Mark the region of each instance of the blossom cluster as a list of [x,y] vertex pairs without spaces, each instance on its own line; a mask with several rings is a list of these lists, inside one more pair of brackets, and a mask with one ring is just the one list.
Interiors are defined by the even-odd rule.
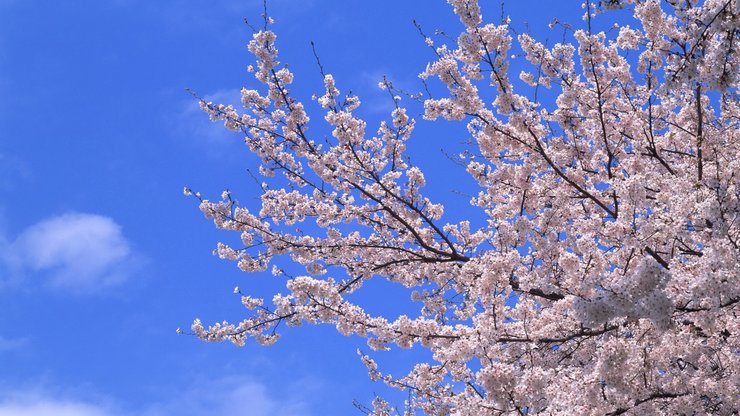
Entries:
[[[464,28],[450,46],[424,36],[435,57],[419,76],[427,82],[438,82],[447,94],[423,100],[424,119],[466,122],[473,146],[459,175],[480,188],[468,202],[486,218],[485,224],[445,220],[444,207],[424,195],[428,180],[406,157],[406,144],[416,127],[389,80],[380,83],[393,97],[394,111],[374,132],[360,116],[362,103],[355,95],[343,95],[333,75],[324,74],[324,91],[311,106],[331,130],[331,139],[313,137],[307,108],[289,90],[295,75],[279,63],[276,34],[266,29],[255,33],[248,48],[257,61],[252,68],[258,88],[241,90],[244,110],[203,101],[201,108],[230,130],[240,132],[248,149],[260,158],[263,181],[259,209],[242,206],[227,192],[214,202],[196,194],[202,211],[218,228],[239,233],[241,246],[219,243],[214,253],[250,273],[272,267],[277,278],[287,277],[286,292],[266,301],[238,292],[247,311],[241,323],[222,322],[206,327],[197,319],[191,328],[200,339],[244,344],[249,338],[268,346],[279,339],[278,325],[330,324],[341,334],[363,337],[372,351],[419,347],[432,352],[429,360],[416,363],[407,375],[390,375],[369,355],[359,353],[371,379],[408,392],[407,414],[463,415],[498,414],[731,414],[740,410],[740,323],[737,317],[740,300],[740,101],[738,95],[740,16],[730,0],[678,1],[662,4],[657,0],[584,3],[586,26],[571,32],[573,39],[549,46],[526,34],[515,35],[507,19],[499,25],[484,23],[477,0],[448,0]],[[409,290],[418,315],[372,316],[352,296],[370,279],[385,279]],[[608,8],[632,8],[635,24],[607,32],[593,32],[590,20],[609,18]],[[288,260],[302,266],[308,275],[291,277],[275,264]],[[368,411],[377,415],[392,414],[392,405],[378,397]],[[558,96],[549,102],[536,99],[540,85]],[[526,70],[510,75],[511,59],[521,59]],[[495,91],[493,101],[480,91]]]

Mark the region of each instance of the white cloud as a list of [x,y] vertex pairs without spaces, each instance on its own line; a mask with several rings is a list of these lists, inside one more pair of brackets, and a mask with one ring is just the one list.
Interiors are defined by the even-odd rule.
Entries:
[[297,391],[283,395],[270,391],[267,386],[244,377],[228,377],[196,384],[154,403],[133,403],[126,407],[115,405],[113,401],[106,397],[74,398],[68,394],[52,392],[37,388],[25,390],[3,392],[0,388],[0,416],[158,416],[181,415],[193,416],[232,415],[267,416],[277,415],[286,416],[311,416],[304,393]]
[[7,249],[2,259],[13,277],[26,277],[30,274],[40,275],[46,278],[46,284],[56,289],[63,289],[75,292],[88,292],[105,288],[121,283],[127,279],[136,268],[140,262],[122,233],[121,228],[113,219],[99,215],[79,213],[69,213],[43,220],[27,228],[11,243],[0,240],[0,245]]
[[0,416],[112,416],[113,414],[102,408],[84,403],[61,401],[36,401],[32,402],[0,402]]
[[176,414],[184,414],[196,416],[217,415],[231,415],[270,416],[274,415],[289,416],[306,416],[310,414],[304,392],[292,389],[282,394],[270,391],[267,386],[256,381],[243,377],[227,377],[219,380],[198,382],[170,401],[152,406],[144,415],[149,416],[162,416]]
[[0,416],[117,416],[103,402],[95,403],[79,400],[70,399],[55,395],[50,394],[39,388],[31,388],[26,390],[0,391]]

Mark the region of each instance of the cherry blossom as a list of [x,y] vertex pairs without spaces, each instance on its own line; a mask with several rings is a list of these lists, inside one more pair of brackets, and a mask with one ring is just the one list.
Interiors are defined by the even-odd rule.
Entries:
[[[431,48],[433,59],[418,76],[446,93],[422,99],[424,122],[465,122],[474,145],[457,175],[480,188],[476,195],[459,199],[486,217],[484,224],[446,219],[443,205],[425,197],[426,177],[406,156],[406,141],[411,140],[417,122],[401,104],[402,94],[386,79],[378,85],[391,95],[394,107],[388,119],[375,128],[361,118],[361,99],[341,92],[338,80],[322,71],[325,92],[306,105],[291,95],[290,86],[297,78],[279,59],[276,34],[266,28],[255,32],[249,44],[255,88],[242,90],[242,109],[201,100],[201,108],[228,129],[240,133],[248,149],[261,159],[261,209],[249,211],[228,191],[212,201],[186,188],[184,193],[200,200],[200,209],[218,228],[239,234],[242,246],[217,243],[215,254],[247,272],[273,271],[274,278],[285,279],[285,291],[263,300],[235,289],[247,311],[242,322],[191,325],[193,333],[204,340],[273,344],[283,328],[309,324],[330,324],[341,334],[365,337],[370,353],[358,352],[370,378],[409,393],[404,414],[463,415],[535,414],[562,415],[736,414],[740,409],[740,321],[737,316],[740,297],[740,102],[738,98],[740,16],[733,0],[677,1],[633,0],[584,3],[585,17],[563,42],[549,46],[527,34],[515,34],[507,19],[498,25],[485,22],[476,0],[448,0],[462,25],[458,38],[424,36],[419,46]],[[408,290],[415,315],[374,316],[349,297],[371,279],[384,279]],[[389,374],[374,360],[372,352],[416,347],[430,351],[431,360],[415,363],[409,374]],[[635,20],[608,32],[596,32],[592,23],[610,19],[613,8],[630,8]],[[379,397],[364,411],[376,415],[395,414],[394,406]],[[288,276],[282,264],[298,263],[307,275]],[[310,125],[326,124],[332,138],[313,134]],[[549,89],[556,98],[537,99],[540,89]],[[512,59],[527,69],[510,75]]]

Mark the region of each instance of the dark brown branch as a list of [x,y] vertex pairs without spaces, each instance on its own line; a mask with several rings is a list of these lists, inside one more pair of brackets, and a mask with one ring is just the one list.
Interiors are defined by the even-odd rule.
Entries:
[[696,100],[697,122],[697,134],[696,138],[697,154],[697,160],[698,180],[701,181],[703,176],[703,161],[702,154],[703,132],[703,114],[701,102],[701,85],[699,84],[696,88]]
[[650,248],[651,247],[645,246],[645,251],[657,261],[660,265],[666,269],[669,269],[669,264],[657,253]]
[[606,416],[615,416],[623,414],[629,411],[642,404],[653,400],[660,399],[672,399],[690,394],[688,392],[678,393],[656,392],[642,399],[635,400],[633,406],[629,408],[619,408],[613,411],[606,414]]

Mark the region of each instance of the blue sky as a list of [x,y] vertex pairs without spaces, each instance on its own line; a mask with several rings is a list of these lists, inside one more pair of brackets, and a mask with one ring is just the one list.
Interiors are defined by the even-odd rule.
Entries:
[[[254,85],[245,68],[251,62],[245,47],[251,33],[241,18],[259,22],[262,1],[0,0],[0,379],[0,415],[110,416],[115,415],[325,415],[354,414],[352,399],[367,403],[386,388],[370,383],[354,349],[364,346],[363,340],[342,337],[329,327],[305,327],[287,331],[275,346],[208,344],[174,332],[198,317],[205,322],[240,319],[244,311],[232,290],[236,286],[263,293],[278,291],[283,283],[269,275],[248,275],[210,255],[217,241],[225,237],[202,217],[194,200],[181,196],[184,185],[215,199],[227,187],[247,201],[258,194],[246,170],[257,166],[237,137],[209,121],[185,87],[215,101],[236,102],[240,87]],[[314,40],[326,71],[334,74],[340,89],[358,94],[364,103],[360,110],[374,126],[391,107],[386,94],[375,87],[384,74],[405,90],[419,91],[416,76],[432,57],[410,20],[417,19],[429,34],[440,28],[455,36],[460,27],[445,1],[363,1],[273,0],[269,3],[283,63],[287,61],[296,75],[295,93],[306,101],[323,86],[308,42]],[[460,197],[449,191],[464,188],[448,171],[458,169],[439,149],[456,149],[466,136],[461,128],[437,128],[421,123],[408,152],[427,175],[431,197],[444,201]],[[506,8],[518,30],[559,40],[562,34],[546,30],[553,17],[579,23],[581,2],[511,1]],[[482,1],[485,20],[501,20],[499,1]],[[386,359],[390,369],[402,369],[414,351]],[[368,310],[387,311],[387,301],[369,297]]]

